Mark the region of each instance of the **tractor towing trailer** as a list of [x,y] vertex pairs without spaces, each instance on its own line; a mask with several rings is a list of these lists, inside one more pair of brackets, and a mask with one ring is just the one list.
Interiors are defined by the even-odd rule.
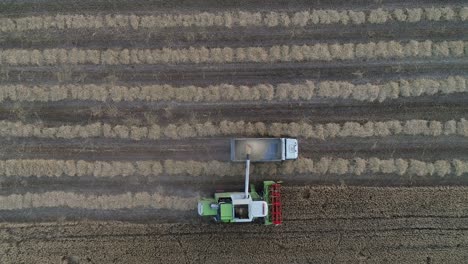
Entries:
[[198,214],[201,216],[212,217],[216,222],[227,223],[239,223],[252,222],[258,219],[263,219],[264,225],[278,225],[282,223],[281,193],[280,190],[281,186],[280,182],[270,181],[264,181],[261,192],[256,192],[254,184],[249,184],[250,162],[253,161],[260,162],[290,160],[298,159],[298,147],[296,139],[288,139],[284,138],[274,139],[268,139],[264,138],[254,139],[253,138],[231,139],[231,161],[246,161],[244,192],[219,192],[215,193],[213,198],[203,198],[198,203]]

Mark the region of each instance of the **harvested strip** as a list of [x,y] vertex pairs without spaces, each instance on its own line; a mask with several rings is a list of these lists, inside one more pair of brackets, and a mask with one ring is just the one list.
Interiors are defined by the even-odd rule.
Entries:
[[221,63],[244,62],[259,62],[320,61],[366,59],[382,59],[416,57],[426,58],[431,57],[462,57],[466,55],[468,42],[460,41],[453,41],[433,42],[429,40],[419,42],[412,40],[408,42],[384,41],[366,43],[326,44],[261,47],[250,47],[234,48],[226,47],[220,48],[192,47],[185,49],[172,49],[168,48],[158,49],[109,49],[105,50],[83,49],[47,49],[43,50],[13,49],[0,50],[0,63],[7,65],[40,65],[85,64],[120,65],[143,64],[180,63]]
[[[397,219],[403,216],[402,227],[406,226],[410,218],[424,217],[436,223],[435,218],[448,217],[440,222],[446,222],[447,218],[457,218],[461,220],[468,215],[468,188],[464,186],[446,186],[424,187],[415,186],[409,187],[379,187],[335,186],[284,186],[282,190],[284,195],[284,215],[290,219],[310,221],[314,219],[342,219],[363,218],[367,220],[373,218]],[[422,225],[415,224],[418,230]]]
[[[244,164],[214,161],[207,162],[166,160],[162,162],[156,161],[139,161],[133,162],[113,161],[109,162],[103,161],[64,160],[18,159],[0,161],[0,176],[10,177],[14,176],[25,177],[35,176],[42,177],[59,177],[63,176],[80,177],[85,176],[104,177],[127,176],[133,175],[146,176],[171,175],[208,176],[233,176],[242,175],[244,168]],[[377,174],[394,174],[410,176],[436,176],[443,177],[449,175],[455,175],[460,176],[468,173],[468,161],[456,160],[438,160],[434,162],[421,161],[412,159],[389,159],[383,160],[376,158],[364,159],[360,158],[348,159],[325,157],[318,160],[303,158],[296,161],[290,161],[282,163],[265,163],[253,165],[253,173],[260,175],[288,175],[299,174],[342,175],[346,174],[359,175],[368,173]]]
[[401,97],[406,97],[426,95],[433,95],[437,93],[448,94],[459,92],[467,92],[467,78],[460,76],[451,76],[444,79],[429,79],[423,78],[411,80],[402,80],[379,84],[354,84],[350,82],[334,81],[325,81],[319,82],[307,81],[301,84],[294,84],[286,83],[277,85],[263,84],[252,86],[236,86],[227,84],[213,85],[206,87],[187,86],[175,87],[168,85],[121,86],[107,85],[72,85],[35,86],[13,85],[0,85],[0,102],[5,100],[33,102],[38,101],[43,102],[69,100],[90,100],[103,102],[108,101],[118,102],[123,101],[162,101],[195,102],[240,101],[273,101],[308,100],[316,97],[327,98],[355,99],[355,100],[372,102],[377,100],[381,102],[387,99],[395,99]]
[[27,124],[20,122],[0,121],[0,136],[7,137],[17,137],[60,138],[70,139],[75,138],[86,138],[95,137],[128,139],[137,140],[148,139],[152,140],[162,138],[179,139],[199,137],[232,136],[236,135],[251,136],[271,136],[278,137],[282,136],[321,139],[349,137],[383,137],[396,135],[425,136],[432,136],[451,135],[468,136],[468,120],[462,119],[458,121],[452,120],[445,122],[426,120],[411,120],[403,121],[393,120],[389,121],[360,123],[354,122],[318,124],[300,123],[276,123],[266,124],[262,122],[253,123],[241,121],[234,122],[224,120],[217,124],[209,122],[192,124],[187,123],[180,125],[171,124],[164,127],[154,125],[147,127],[102,124],[98,122],[87,125],[65,125],[58,127],[47,127],[42,124]]
[[302,27],[310,25],[327,24],[352,24],[357,25],[366,23],[377,24],[387,23],[396,21],[413,23],[423,21],[468,21],[468,7],[431,7],[429,8],[385,9],[380,8],[363,11],[347,10],[310,10],[294,12],[250,12],[244,11],[211,13],[207,12],[178,14],[146,15],[126,14],[90,15],[75,14],[71,15],[58,14],[51,16],[36,16],[13,18],[0,18],[0,32],[8,32],[49,29],[89,29],[112,28],[122,28],[134,30],[145,29],[156,29],[172,27],[213,27],[213,26],[230,28],[235,26],[246,27],[259,26],[274,27],[278,26],[285,27]]
[[128,192],[120,195],[88,195],[70,192],[52,191],[53,192],[37,193],[13,194],[6,196],[0,196],[0,210],[9,210],[35,208],[52,207],[64,207],[84,209],[126,209],[143,207],[146,208],[162,209],[185,210],[190,210],[195,208],[197,197],[193,197],[187,198],[175,196],[167,196],[156,193],[139,192],[135,193]]

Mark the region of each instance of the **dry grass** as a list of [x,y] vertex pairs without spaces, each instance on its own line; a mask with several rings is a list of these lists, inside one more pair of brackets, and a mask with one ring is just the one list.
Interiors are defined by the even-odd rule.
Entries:
[[365,159],[357,158],[349,160],[338,158],[321,158],[320,160],[314,161],[307,159],[301,159],[297,162],[285,162],[290,164],[276,168],[280,174],[292,174],[296,173],[305,174],[309,173],[324,174],[335,174],[339,175],[350,174],[360,175],[364,173],[381,174],[394,174],[412,176],[412,175],[421,176],[429,176],[436,175],[442,177],[452,174],[461,175],[468,173],[467,166],[468,163],[462,161],[456,160],[452,162],[441,160],[434,162],[426,162],[415,160],[393,159],[383,160],[376,158]]
[[[244,164],[227,162],[213,161],[204,162],[198,161],[176,161],[172,160],[158,161],[138,161],[134,162],[116,161],[94,161],[90,162],[79,160],[22,160],[16,159],[0,161],[0,176],[15,177],[45,177],[78,176],[109,177],[138,175],[147,177],[165,175],[212,176],[238,176],[244,173]],[[352,174],[357,175],[366,174],[392,174],[412,176],[436,176],[443,177],[449,175],[455,175],[460,176],[468,173],[468,161],[455,160],[451,161],[439,160],[432,162],[413,160],[368,158],[370,159],[355,158],[350,160],[339,158],[324,157],[317,160],[302,158],[296,161],[289,161],[282,163],[259,163],[252,166],[252,174],[268,176],[282,174],[288,175],[295,174],[334,174],[339,175]]]
[[12,159],[10,160],[0,161],[0,175],[7,176],[21,176],[25,177],[34,176],[41,177],[80,176],[108,177],[138,175],[147,176],[158,176],[163,172],[163,168],[160,162],[156,161],[143,161],[133,162],[115,161],[107,162],[103,161],[63,160],[28,159]]
[[196,208],[196,204],[198,197],[183,197],[163,195],[159,193],[138,192],[133,194],[129,192],[117,195],[87,195],[78,193],[58,191],[50,191],[52,192],[17,194],[13,194],[6,196],[0,196],[0,210],[10,210],[34,208],[55,207],[63,207],[85,209],[92,209],[111,210],[115,209],[146,208],[162,209],[183,210],[192,210]]
[[23,177],[59,177],[64,176],[71,177],[82,176],[105,177],[130,176],[134,175],[145,176],[174,175],[184,175],[197,176],[206,175],[233,176],[242,174],[243,168],[243,164],[237,164],[215,161],[206,162],[188,161],[180,161],[166,160],[162,163],[158,161],[137,161],[133,162],[121,161],[95,161],[73,160],[55,160],[33,159],[11,159],[9,160],[0,160],[0,175],[8,177],[18,176]]
[[468,7],[465,7],[461,8],[459,12],[460,18],[463,22],[464,21],[468,20]]
[[374,23],[381,24],[387,22],[391,15],[391,13],[380,8],[378,9],[372,10],[370,11],[368,19],[369,23],[374,24]]
[[[296,46],[249,47],[237,48],[204,48],[171,49],[167,48],[150,50],[124,49],[91,50],[85,49],[57,49],[35,50],[14,49],[0,50],[0,62],[6,65],[34,65],[81,64],[96,64],[111,65],[177,63],[220,63],[243,62],[260,62],[295,61],[316,61],[349,60],[357,58],[366,59],[383,59],[409,57],[454,57],[463,56],[464,41],[445,41],[438,44],[428,40],[421,42],[413,41],[402,43],[393,41],[387,42],[383,41],[357,44],[352,43],[338,44],[320,44]],[[150,53],[152,56],[134,56],[140,54]]]
[[323,81],[319,82],[309,81],[298,84],[283,83],[275,86],[268,84],[262,84],[251,86],[238,86],[226,84],[212,85],[205,87],[188,86],[176,87],[169,85],[119,86],[109,85],[97,85],[93,84],[83,85],[49,85],[35,86],[13,85],[0,85],[0,102],[7,100],[32,102],[37,101],[43,102],[69,100],[88,100],[104,102],[109,101],[115,102],[140,100],[145,101],[207,102],[230,101],[275,101],[308,100],[318,97],[329,98],[352,99],[362,101],[376,101],[383,102],[384,100],[415,96],[467,92],[467,79],[462,76],[451,76],[444,79],[429,79],[425,78],[395,81],[379,84],[354,84],[350,82],[336,81]]
[[244,27],[260,26],[273,27],[301,27],[320,24],[353,24],[376,23],[380,24],[394,21],[411,23],[423,21],[467,21],[468,14],[467,7],[456,8],[452,7],[432,7],[430,8],[395,9],[384,9],[380,8],[366,11],[342,10],[312,10],[293,12],[249,12],[245,11],[209,13],[205,12],[178,14],[149,15],[123,14],[91,15],[50,15],[0,19],[0,32],[9,32],[48,29],[81,29],[122,28],[134,30],[145,29],[155,29],[173,27],[223,27],[230,28],[235,26]]
[[458,176],[460,176],[468,173],[468,161],[463,161],[456,159],[452,162],[454,168],[455,174]]
[[403,121],[393,120],[389,121],[360,123],[354,122],[318,124],[298,123],[275,123],[267,124],[260,122],[253,123],[241,121],[234,122],[225,120],[216,124],[210,122],[178,125],[170,124],[165,127],[154,125],[146,127],[119,125],[112,126],[108,124],[96,123],[85,125],[64,126],[56,127],[46,127],[40,124],[25,124],[21,122],[0,121],[0,136],[11,137],[67,138],[89,138],[96,137],[130,139],[136,140],[165,138],[178,139],[200,137],[241,135],[258,136],[291,137],[312,138],[324,140],[328,138],[343,137],[382,137],[394,135],[427,136],[455,135],[468,136],[468,120],[462,119],[458,121],[452,120],[444,123],[432,120],[413,120]]

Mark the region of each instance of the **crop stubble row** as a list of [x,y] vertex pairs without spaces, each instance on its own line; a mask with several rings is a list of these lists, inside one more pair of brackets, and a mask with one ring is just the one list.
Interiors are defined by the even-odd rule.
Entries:
[[430,40],[422,41],[411,40],[407,42],[385,41],[362,43],[326,44],[300,45],[279,45],[268,47],[246,47],[238,48],[222,47],[218,48],[194,47],[183,49],[164,48],[160,49],[129,49],[125,48],[104,50],[75,48],[71,49],[10,49],[0,50],[0,62],[4,65],[57,65],[68,64],[75,65],[79,64],[104,65],[158,64],[163,63],[201,63],[270,62],[330,61],[335,60],[409,58],[433,58],[464,57],[468,52],[468,42],[462,41],[450,41],[434,42]]
[[[214,160],[209,162],[168,160],[160,161],[143,160],[139,161],[98,161],[43,159],[9,159],[0,161],[0,176],[11,177],[28,177],[32,176],[43,177],[81,177],[85,176],[102,177],[131,176],[136,175],[149,177],[163,175],[218,176],[233,176],[242,175],[244,168],[243,164],[224,162]],[[360,158],[347,159],[328,157],[317,159],[300,158],[297,162],[286,162],[279,164],[267,163],[254,165],[251,173],[265,176],[280,175],[310,174],[327,175],[351,175],[374,174],[391,174],[403,176],[417,176],[421,177],[430,176],[444,177],[450,175],[460,176],[468,173],[468,161],[456,159],[452,160],[422,161],[414,159],[406,159],[394,158],[388,159],[370,158],[366,159]]]
[[91,84],[79,85],[75,84],[59,85],[37,85],[33,86],[17,85],[0,85],[0,102],[7,100],[33,102],[51,102],[67,100],[89,100],[103,102],[110,101],[114,102],[129,101],[160,101],[193,102],[244,101],[274,101],[307,100],[314,98],[330,98],[351,99],[370,102],[377,101],[382,102],[388,99],[396,99],[402,97],[412,97],[425,95],[448,94],[463,92],[467,92],[467,78],[463,76],[450,76],[442,79],[423,78],[413,79],[404,79],[378,84],[369,83],[363,84],[354,84],[350,82],[338,81],[315,81],[309,80],[303,83],[297,84],[285,83],[276,85],[266,84],[261,84],[253,86],[239,86],[227,84],[211,85],[206,87],[188,86],[176,87],[169,85],[156,85],[126,86],[107,84],[101,85]]
[[245,11],[212,13],[206,12],[179,14],[145,15],[131,14],[84,15],[80,14],[68,15],[63,14],[40,16],[33,16],[13,18],[0,18],[0,32],[12,32],[47,29],[88,29],[111,28],[122,28],[135,30],[144,29],[157,29],[171,27],[225,27],[229,28],[237,26],[244,27],[255,26],[278,27],[299,27],[330,24],[357,25],[368,23],[373,24],[380,24],[392,22],[401,22],[414,23],[424,21],[468,21],[468,7],[448,7],[407,8],[403,9],[384,9],[380,8],[362,11],[354,10],[307,10],[295,12],[251,12]]
[[50,191],[52,192],[19,194],[0,195],[0,210],[13,210],[33,208],[62,207],[75,208],[108,210],[136,208],[140,207],[158,209],[191,210],[195,208],[197,197],[190,197],[186,198],[177,196],[168,195],[164,195],[157,193],[140,192],[132,193],[129,192],[121,194],[111,195],[98,194],[100,195],[90,194],[83,194],[71,192],[57,191]]
[[29,123],[6,121],[0,121],[0,137],[32,137],[57,139],[62,138],[66,139],[79,138],[113,138],[139,140],[154,140],[162,138],[177,139],[239,135],[252,136],[286,136],[310,139],[310,138],[323,140],[332,138],[355,137],[365,138],[370,137],[383,137],[399,135],[419,136],[440,136],[449,135],[468,136],[468,120],[462,119],[458,121],[454,120],[443,122],[432,120],[411,120],[403,121],[395,120],[375,122],[371,121],[364,123],[355,122],[316,124],[301,122],[267,124],[260,122],[229,121],[225,120],[218,123],[207,122],[203,123],[186,123],[181,125],[171,124],[162,127],[156,124],[149,126],[143,126],[111,125],[98,122],[86,125],[45,126],[41,123]]

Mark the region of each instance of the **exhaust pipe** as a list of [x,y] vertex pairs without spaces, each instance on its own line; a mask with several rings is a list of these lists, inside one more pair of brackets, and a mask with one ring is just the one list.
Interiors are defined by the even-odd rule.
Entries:
[[249,181],[250,163],[250,159],[251,147],[252,146],[248,145],[246,147],[246,165],[245,182],[245,198],[247,199],[249,196],[248,189],[249,191]]
[[248,198],[249,181],[250,162],[250,158],[248,153],[246,163],[246,169],[245,186],[245,198]]

